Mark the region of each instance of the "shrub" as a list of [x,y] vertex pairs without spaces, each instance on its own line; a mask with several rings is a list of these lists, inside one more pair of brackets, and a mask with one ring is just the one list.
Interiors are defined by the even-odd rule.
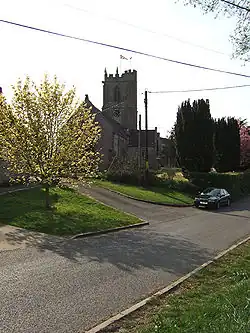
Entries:
[[138,182],[140,178],[140,174],[138,168],[137,160],[135,159],[130,159],[126,157],[122,158],[116,158],[110,166],[108,170],[104,173],[104,178],[110,181],[114,181],[123,183],[132,184],[138,184]]
[[123,183],[128,184],[134,184],[132,185],[138,184],[139,180],[139,175],[135,173],[121,173],[111,172],[107,172],[106,175],[105,179],[110,181]]
[[[144,175],[137,172],[126,173],[106,172],[108,173],[104,174],[102,178],[107,180],[109,181],[133,185],[143,185],[144,183]],[[148,181],[147,186],[152,186],[157,185],[161,183],[161,181],[157,178],[155,173],[151,171],[149,171],[148,177]]]
[[246,170],[242,175],[242,181],[241,188],[243,192],[243,194],[247,195],[250,194],[250,169]]
[[199,188],[197,186],[186,180],[185,181],[181,180],[182,181],[174,180],[167,180],[165,181],[160,183],[157,185],[163,187],[167,188],[181,192],[187,193],[193,195],[194,195],[198,192]]
[[161,170],[157,172],[157,177],[162,181],[170,180],[183,181],[188,181],[188,180],[185,176],[182,171],[182,169],[178,168],[162,168]]
[[174,171],[175,173],[180,172],[181,172],[181,168],[173,167],[175,168],[162,167],[159,172],[162,173],[168,173],[170,170],[170,172]]
[[[136,158],[130,158],[124,157],[126,158],[116,159],[107,171],[103,174],[102,178],[110,181],[134,185],[144,185],[144,174],[143,170],[139,170],[137,160]],[[148,181],[147,185],[150,186],[155,185],[160,181],[157,177],[155,171],[149,171],[148,176]]]

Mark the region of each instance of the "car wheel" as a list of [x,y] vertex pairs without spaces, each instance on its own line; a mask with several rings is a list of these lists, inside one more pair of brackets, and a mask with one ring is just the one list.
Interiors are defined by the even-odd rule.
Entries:
[[216,204],[216,209],[218,210],[220,207],[220,202],[219,200]]
[[231,200],[229,198],[227,201],[227,206],[229,207],[231,204]]

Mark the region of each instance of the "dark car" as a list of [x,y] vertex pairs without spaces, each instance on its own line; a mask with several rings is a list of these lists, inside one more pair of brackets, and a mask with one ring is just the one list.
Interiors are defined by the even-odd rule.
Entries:
[[219,209],[221,205],[222,206],[230,206],[231,202],[231,197],[229,193],[224,189],[214,188],[207,188],[202,192],[195,198],[194,205],[197,207],[203,207]]

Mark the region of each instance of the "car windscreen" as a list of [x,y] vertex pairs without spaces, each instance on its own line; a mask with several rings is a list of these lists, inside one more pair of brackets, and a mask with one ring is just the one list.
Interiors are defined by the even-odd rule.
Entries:
[[214,196],[218,196],[216,195],[220,194],[220,190],[218,189],[205,189],[207,190],[203,191],[203,194]]

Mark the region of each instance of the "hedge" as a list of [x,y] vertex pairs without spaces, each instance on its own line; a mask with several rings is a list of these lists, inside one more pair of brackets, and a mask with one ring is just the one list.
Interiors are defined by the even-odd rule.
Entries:
[[[143,173],[135,172],[116,172],[114,171],[110,172],[110,171],[104,174],[103,174],[101,178],[110,181],[124,184],[135,185],[143,185],[144,181],[144,175]],[[147,185],[150,186],[156,185],[160,183],[161,183],[160,179],[156,177],[156,173],[152,171],[149,171],[148,176],[148,180]]]
[[227,190],[231,195],[233,200],[240,198],[242,196],[250,194],[250,173],[247,172],[243,173],[208,173],[194,172],[190,172],[189,177],[191,182],[195,185],[201,190],[208,187],[212,187],[223,188]]

